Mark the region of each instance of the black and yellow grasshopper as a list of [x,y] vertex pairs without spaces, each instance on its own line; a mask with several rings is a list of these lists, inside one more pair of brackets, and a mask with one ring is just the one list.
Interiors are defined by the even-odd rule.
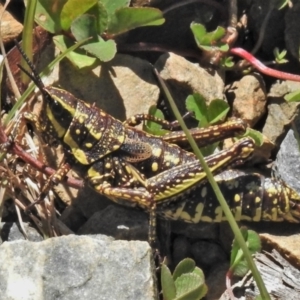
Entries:
[[[168,126],[167,122],[147,115],[138,115],[124,122],[119,121],[95,106],[76,98],[67,91],[51,86],[45,87],[35,70],[31,62],[23,55],[32,71],[32,75],[22,68],[25,73],[29,76],[39,89],[43,97],[43,105],[42,114],[38,117],[29,113],[24,114],[24,118],[34,123],[37,130],[58,141],[62,144],[66,155],[66,163],[72,166],[76,166],[82,176],[97,192],[122,205],[139,207],[150,213],[149,240],[153,241],[155,237],[156,214],[168,219],[180,219],[187,222],[212,221],[219,221],[223,219],[219,206],[213,197],[206,197],[208,188],[206,175],[194,154],[181,148],[174,143],[185,138],[181,131],[173,132],[164,137],[154,136],[136,128],[136,124],[144,120],[151,120]],[[281,183],[280,187],[276,189],[271,185],[266,185],[260,181],[255,183],[251,181],[248,188],[243,185],[244,191],[241,192],[242,185],[237,189],[232,189],[235,193],[230,204],[237,219],[267,220],[278,221],[285,219],[298,222],[300,197],[286,185]],[[228,149],[207,157],[206,161],[214,175],[242,163],[253,153],[254,143],[251,138],[243,138]],[[221,140],[230,136],[243,133],[247,128],[243,120],[235,119],[223,124],[203,129],[193,130],[193,135],[201,146]],[[236,176],[233,180],[233,188],[235,183],[239,183],[240,177]],[[66,171],[58,173],[61,177],[65,175]],[[228,181],[233,179],[227,174]],[[257,190],[264,190],[259,194]],[[295,206],[289,204],[295,202]],[[263,206],[264,200],[267,205]]]

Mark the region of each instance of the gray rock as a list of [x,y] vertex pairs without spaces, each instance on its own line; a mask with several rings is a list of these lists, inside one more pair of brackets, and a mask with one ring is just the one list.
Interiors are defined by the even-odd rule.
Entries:
[[239,80],[230,85],[230,87],[227,91],[228,99],[233,99],[233,116],[241,118],[244,120],[252,127],[259,121],[266,111],[267,96],[266,94],[265,85],[262,78],[257,75],[246,75]]
[[136,210],[132,208],[128,208],[117,205],[109,205],[106,209],[97,212],[78,230],[78,234],[97,234],[99,233],[107,235],[112,236],[117,239],[136,240],[147,240],[148,236],[148,229],[149,223],[147,214],[141,211]]
[[172,232],[173,232],[187,236],[188,238],[195,239],[209,239],[214,240],[218,239],[218,235],[219,229],[220,224],[216,223],[202,222],[196,224],[192,224],[186,223],[180,221],[176,221],[171,223],[172,225]]
[[71,235],[57,238],[53,238],[37,243],[25,241],[5,242],[0,247],[0,299],[26,300],[81,299],[131,299],[157,299],[156,283],[153,274],[154,269],[151,249],[146,242],[136,242],[116,241],[105,236],[88,237]]
[[[106,197],[98,193],[89,186],[87,184],[84,188],[79,190],[77,198],[73,200],[73,204],[82,214],[86,219],[88,219],[96,212],[104,209],[108,206],[112,204],[112,201],[110,200]],[[83,225],[82,223],[81,226]]]
[[268,113],[266,121],[262,132],[270,141],[278,146],[282,141],[287,132],[287,128],[290,128],[291,123],[297,115],[299,111],[299,103],[293,102],[288,102],[284,100],[284,95],[291,92],[298,90],[300,87],[299,82],[284,81],[286,82],[276,83],[272,86],[268,95]]
[[[19,224],[11,222],[4,222],[6,223],[1,223],[1,238],[3,242],[6,241],[12,242],[10,241],[24,240],[26,239]],[[23,223],[23,228],[24,226],[26,236],[29,241],[42,241],[43,239],[39,232],[34,228],[32,227],[30,223]]]
[[267,136],[270,141],[277,145],[281,143],[286,133],[287,129],[290,125],[292,121],[295,117],[298,111],[299,103],[288,103],[284,100],[279,98],[271,98],[268,105],[268,115],[262,133]]
[[281,178],[297,191],[300,194],[300,158],[299,145],[294,135],[294,132],[291,128],[288,132],[280,147],[276,160],[276,165]]
[[67,207],[66,208],[62,213],[60,217],[60,219],[66,226],[72,230],[72,231],[77,232],[78,230],[87,220],[82,213],[80,209],[73,205]]
[[166,81],[171,93],[179,108],[182,112],[186,112],[185,103],[187,96],[196,92],[200,94],[209,102],[214,99],[224,99],[223,91],[224,87],[224,83],[219,74],[215,71],[213,75],[203,68],[200,67],[199,64],[189,62],[189,61],[182,57],[171,53],[162,54],[155,64],[155,68],[159,71],[161,77]]

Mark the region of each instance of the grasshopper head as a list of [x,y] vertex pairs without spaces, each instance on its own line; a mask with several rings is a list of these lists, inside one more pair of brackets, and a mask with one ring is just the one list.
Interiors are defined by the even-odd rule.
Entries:
[[61,138],[64,136],[70,125],[75,114],[78,99],[68,92],[54,87],[44,87],[42,91],[44,98],[45,103],[43,104],[46,108],[46,115],[58,137]]
[[61,138],[63,137],[68,128],[71,123],[75,113],[77,102],[78,100],[71,94],[63,90],[57,88],[51,87],[45,87],[45,86],[35,68],[32,63],[21,48],[17,41],[15,41],[16,46],[27,63],[31,70],[32,74],[21,66],[18,65],[21,70],[32,80],[39,89],[43,97],[44,102],[43,105],[44,110],[42,112],[46,117],[49,129],[51,134],[54,134]]

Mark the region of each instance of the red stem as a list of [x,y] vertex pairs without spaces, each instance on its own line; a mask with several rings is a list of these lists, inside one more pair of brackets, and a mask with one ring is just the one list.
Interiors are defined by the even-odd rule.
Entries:
[[[49,176],[50,176],[56,172],[55,170],[49,167],[48,167],[43,163],[37,160],[23,150],[18,144],[15,143],[14,142],[9,150],[10,151],[39,171]],[[78,189],[82,187],[83,187],[83,182],[82,180],[78,180],[71,177],[66,177],[65,182],[70,186]],[[4,143],[8,141],[8,139],[2,127],[0,125],[0,143]]]
[[244,59],[250,63],[251,65],[262,73],[269,76],[284,80],[288,80],[300,82],[300,75],[292,74],[284,72],[279,71],[268,67],[263,64],[251,54],[245,50],[241,48],[231,48],[230,53],[238,56]]

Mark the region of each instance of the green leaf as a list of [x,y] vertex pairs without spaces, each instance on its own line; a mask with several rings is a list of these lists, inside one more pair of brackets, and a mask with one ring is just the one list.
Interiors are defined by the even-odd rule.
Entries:
[[194,270],[193,269],[193,273],[197,274],[199,276],[203,279],[203,283],[205,281],[205,277],[203,272],[200,268],[196,266]]
[[[194,112],[196,118],[199,122],[199,127],[206,127],[211,124],[215,123],[225,118],[230,108],[226,102],[222,100],[218,99],[213,99],[207,108],[205,99],[200,95],[196,93],[196,94],[188,96],[186,100],[186,107],[188,111]],[[201,151],[204,156],[207,156],[213,153],[219,144],[220,143],[213,143],[215,144],[208,145],[204,147],[201,147]]]
[[[238,276],[243,276],[247,273],[249,269],[248,264],[244,257],[242,249],[239,246],[236,240],[234,240],[231,253],[230,265],[230,269],[233,270],[233,273]],[[244,227],[241,227],[241,232],[247,245],[249,251],[251,255],[261,250],[261,244],[260,239],[258,234],[252,230],[248,230]]]
[[117,9],[124,7],[128,7],[130,3],[130,0],[101,0],[102,3],[106,10],[108,14],[109,19],[114,15]]
[[194,261],[195,260],[189,259],[191,258],[186,258],[179,262],[175,269],[173,273],[173,277],[174,281],[183,274],[188,273],[190,273],[194,271],[196,265]]
[[225,43],[220,41],[220,39],[224,36],[225,32],[224,28],[218,26],[214,31],[210,32],[206,32],[206,31],[205,27],[201,24],[192,22],[190,26],[191,29],[194,36],[194,38],[198,47],[206,51],[212,51],[214,47],[215,48],[218,48],[219,51],[226,52],[229,50],[229,46]]
[[61,17],[60,15],[63,7],[66,3],[69,0],[58,0],[54,1],[44,0],[39,0],[37,3],[36,9],[35,20],[39,25],[47,31],[54,34],[61,33],[62,29],[61,24]]
[[247,128],[247,130],[245,134],[244,133],[243,137],[251,137],[255,142],[255,143],[258,147],[262,146],[264,139],[264,137],[262,133],[258,131],[251,128]]
[[219,51],[224,52],[228,52],[229,50],[229,45],[225,43],[217,43],[217,45],[216,45]]
[[225,35],[225,29],[221,27],[218,26],[214,31],[206,33],[204,37],[203,38],[202,37],[201,44],[205,45],[209,45],[209,46],[213,45],[215,41],[219,40],[221,38]]
[[98,0],[84,0],[86,1],[78,0],[68,0],[64,6],[63,7],[60,15],[61,19],[61,26],[63,30],[67,31],[70,27],[72,22],[78,17],[86,12],[90,9],[97,4]]
[[207,119],[208,119],[209,124],[213,124],[219,122],[219,121],[223,121],[226,117],[230,109],[228,103],[223,100],[219,99],[215,99],[211,101],[208,107]]
[[248,230],[248,239],[247,237],[248,248],[251,254],[253,254],[261,250],[261,243],[259,235],[256,232],[252,230]]
[[280,52],[279,49],[280,48],[275,47],[277,48],[274,48],[273,52],[275,59],[276,63],[279,64],[287,63],[288,61],[285,57],[287,53],[287,51],[285,49]]
[[83,40],[83,39],[91,37],[93,41],[98,39],[96,17],[92,15],[83,14],[76,18],[72,23],[71,28],[70,28],[72,33],[77,41]]
[[197,93],[188,96],[186,100],[186,107],[188,111],[190,111],[194,112],[195,116],[196,119],[201,123],[201,127],[205,127],[209,124],[207,118],[207,106],[204,97]]
[[[234,264],[241,260],[243,253],[236,239],[233,240],[233,241],[231,253],[230,264],[231,267],[235,265]],[[247,228],[245,227],[241,227],[240,230],[243,237],[245,241],[246,241],[248,234]]]
[[224,67],[228,68],[232,68],[234,66],[233,57],[229,56],[231,57],[225,57],[221,58],[221,65]]
[[165,300],[171,300],[175,299],[176,295],[176,290],[174,281],[171,273],[168,267],[164,264],[162,264],[161,269],[161,283],[163,296]]
[[194,36],[194,38],[198,47],[200,47],[202,45],[202,41],[204,38],[206,34],[206,27],[205,29],[204,25],[192,22],[190,26],[191,29]]
[[208,36],[211,36],[211,41],[215,41],[219,40],[224,36],[226,32],[225,28],[218,26],[215,30],[209,33],[208,32]]
[[111,20],[108,27],[108,34],[120,34],[138,27],[149,26],[155,26],[163,24],[165,20],[161,11],[155,8],[137,7],[128,7],[124,8],[121,8],[116,11],[114,16]]
[[295,91],[285,95],[284,98],[286,101],[291,102],[299,102],[300,100],[300,90],[296,90],[298,91]]
[[203,298],[204,296],[207,292],[207,288],[205,284],[203,279],[201,277],[194,273],[186,273],[177,278],[175,282],[176,290],[176,300],[192,300],[190,299],[197,300]]
[[[67,54],[66,57],[70,60],[72,64],[80,69],[83,68],[89,68],[95,65],[97,59],[93,57],[90,57],[85,54],[85,51],[77,49],[76,52],[72,51]],[[53,39],[54,43],[59,50],[63,53],[64,52],[74,44],[72,40],[62,35],[60,35],[53,37]]]
[[102,61],[106,62],[110,60],[115,56],[116,52],[116,43],[112,40],[105,41],[101,37],[97,35],[97,25],[96,18],[93,16],[84,14],[79,17],[72,22],[71,31],[78,42],[88,37],[94,37],[89,43],[82,46],[81,48],[100,59]]
[[93,6],[91,9],[86,12],[86,14],[95,16],[96,20],[97,33],[100,35],[107,29],[108,23],[108,13],[103,4],[99,1],[98,1],[97,5]]
[[[234,275],[237,276],[242,277],[246,275],[249,270],[249,268],[248,264],[246,260],[242,260],[235,266],[234,271]],[[242,252],[241,249],[240,251]]]
[[106,41],[100,37],[99,36],[98,41],[89,43],[90,44],[83,45],[82,48],[86,50],[86,51],[100,59],[102,62],[106,62],[111,60],[114,58],[117,51],[116,44],[114,40],[108,40]]
[[287,52],[288,51],[284,49],[281,53],[278,54],[280,55],[278,55],[281,60],[286,56]]

